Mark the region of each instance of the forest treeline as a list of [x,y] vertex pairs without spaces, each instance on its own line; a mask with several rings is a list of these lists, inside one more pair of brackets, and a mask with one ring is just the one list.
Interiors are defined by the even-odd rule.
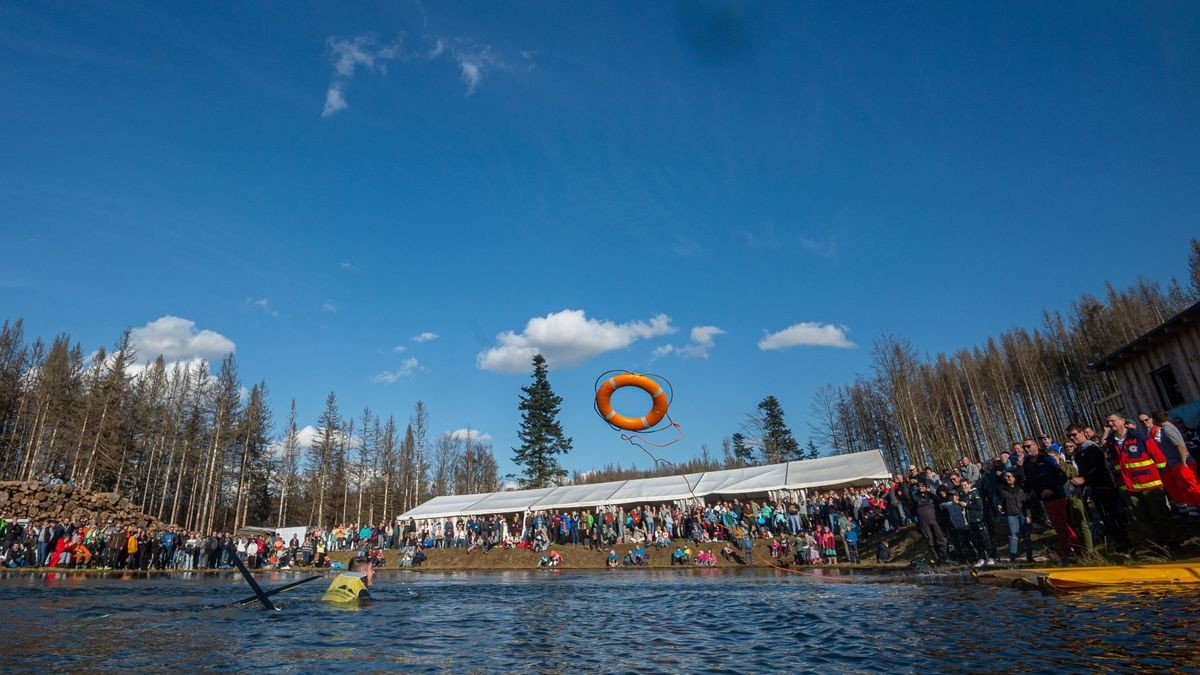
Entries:
[[214,374],[204,360],[167,365],[161,356],[147,365],[139,364],[127,331],[110,353],[102,349],[89,356],[64,333],[48,343],[39,338],[27,343],[21,319],[0,326],[0,480],[33,480],[56,474],[90,491],[115,491],[141,505],[145,513],[192,530],[232,530],[244,525],[332,524],[339,522],[375,522],[406,510],[435,495],[498,490],[498,469],[491,447],[466,434],[429,437],[427,409],[419,401],[406,422],[365,409],[357,416],[343,414],[332,391],[309,440],[297,422],[294,399],[284,428],[275,435],[265,381],[244,388],[232,353],[226,356]]

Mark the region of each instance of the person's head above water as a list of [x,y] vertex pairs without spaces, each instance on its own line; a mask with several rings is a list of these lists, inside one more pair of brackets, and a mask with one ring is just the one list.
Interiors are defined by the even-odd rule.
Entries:
[[368,558],[352,558],[349,565],[348,571],[361,573],[364,586],[369,589],[372,585],[374,565]]

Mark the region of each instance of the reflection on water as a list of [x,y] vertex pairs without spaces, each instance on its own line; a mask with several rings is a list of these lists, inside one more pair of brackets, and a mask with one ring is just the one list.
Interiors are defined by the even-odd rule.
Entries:
[[[642,671],[723,670],[730,672],[799,671],[1024,671],[1197,670],[1200,666],[1194,640],[1200,595],[1192,588],[1077,593],[1057,597],[961,583],[964,577],[897,577],[786,574],[772,570],[710,570],[581,572],[540,570],[508,573],[377,574],[372,603],[357,612],[318,602],[328,583],[319,580],[277,596],[282,612],[221,606],[249,595],[243,581],[234,576],[205,574],[103,577],[63,574],[0,576],[0,620],[10,631],[19,626],[19,650],[6,649],[5,668],[168,670],[183,666],[235,670],[267,665],[278,671],[417,669],[483,671],[603,670]],[[303,575],[270,572],[259,577],[265,586],[282,585]]]

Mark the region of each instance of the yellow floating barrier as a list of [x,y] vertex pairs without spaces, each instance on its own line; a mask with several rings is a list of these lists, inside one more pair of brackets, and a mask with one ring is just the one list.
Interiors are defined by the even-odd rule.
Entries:
[[1000,570],[982,570],[972,574],[979,583],[1028,589],[1057,590],[1067,590],[1117,586],[1200,584],[1200,562],[1175,562],[1130,566],[1071,567]]

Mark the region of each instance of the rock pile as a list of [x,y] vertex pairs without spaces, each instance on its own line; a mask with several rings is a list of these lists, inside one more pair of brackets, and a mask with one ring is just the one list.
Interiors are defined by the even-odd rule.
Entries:
[[153,528],[162,525],[157,519],[142,512],[141,507],[115,493],[95,493],[66,484],[54,485],[40,482],[0,481],[0,514],[13,518],[28,518],[33,521],[40,521],[47,518],[54,520],[91,520],[97,523],[106,523],[111,519],[127,526],[141,528]]

